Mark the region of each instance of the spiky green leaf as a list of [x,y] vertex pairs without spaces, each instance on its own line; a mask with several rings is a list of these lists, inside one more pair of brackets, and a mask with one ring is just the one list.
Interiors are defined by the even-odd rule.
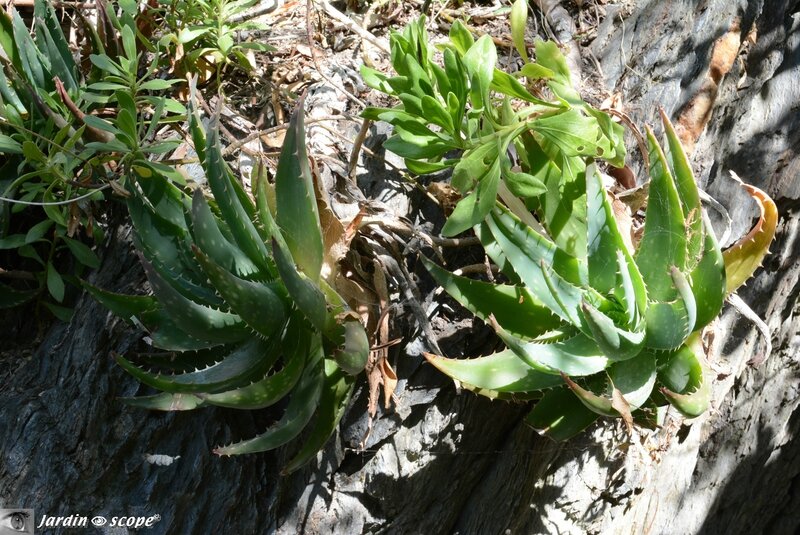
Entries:
[[143,259],[142,263],[154,293],[160,303],[169,313],[171,318],[178,327],[188,334],[201,340],[230,343],[239,341],[247,338],[250,332],[241,318],[235,314],[215,309],[195,302],[187,298],[166,281],[154,268],[152,264]]
[[324,331],[328,322],[325,296],[319,288],[310,278],[299,272],[290,257],[287,248],[273,237],[273,253],[278,271],[286,289],[300,311],[317,330]]
[[686,231],[683,210],[673,177],[666,159],[651,130],[648,129],[647,135],[650,157],[650,180],[648,204],[646,211],[644,232],[636,256],[636,262],[646,284],[649,296],[652,301],[667,302],[676,298],[677,291],[673,284],[669,271],[672,266],[683,272],[686,266]]
[[330,360],[325,360],[325,380],[320,401],[308,434],[305,438],[302,448],[280,472],[284,475],[288,475],[304,465],[314,457],[326,444],[335,430],[342,416],[351,396],[354,378],[346,374]]
[[296,108],[292,116],[283,145],[275,179],[277,206],[276,221],[282,232],[291,255],[300,270],[313,281],[318,280],[323,260],[323,243],[315,192],[306,150],[303,116],[304,112],[302,102]]
[[221,267],[240,277],[251,277],[259,273],[258,268],[241,250],[237,245],[231,243],[220,230],[217,221],[207,203],[201,189],[196,189],[193,195],[192,204],[192,231],[195,243],[210,258]]
[[202,370],[176,375],[154,373],[143,369],[121,356],[117,356],[116,360],[123,368],[140,381],[160,390],[173,393],[185,393],[218,392],[241,386],[263,376],[277,359],[279,355],[275,344],[269,344],[258,339],[251,339],[224,356],[218,363]]
[[697,307],[694,295],[686,277],[678,269],[673,267],[670,279],[677,290],[678,295],[673,301],[665,302],[653,302],[649,303],[646,315],[647,330],[646,345],[654,349],[675,349],[685,342],[689,335],[694,330],[697,316]]
[[498,323],[513,335],[531,339],[557,327],[561,323],[560,319],[537,299],[523,286],[516,286],[484,282],[455,275],[440,267],[423,256],[424,266],[434,278],[450,295],[471,312],[483,320],[488,321],[489,315],[493,314]]
[[560,376],[535,370],[526,364],[510,350],[505,350],[488,356],[469,359],[451,359],[426,353],[425,356],[429,363],[453,379],[480,389],[502,392],[529,392],[553,387],[562,383]]
[[241,188],[237,188],[223,159],[219,138],[219,134],[216,128],[211,128],[207,135],[205,150],[205,168],[209,186],[219,207],[224,220],[230,229],[234,240],[245,254],[262,270],[268,273],[271,272],[271,261],[267,248],[251,220],[256,210],[249,201],[245,201],[250,205],[247,210],[238,192]]
[[299,435],[308,423],[319,405],[319,401],[324,387],[324,362],[320,338],[315,336],[308,358],[309,359],[302,377],[292,393],[289,403],[281,420],[265,432],[254,438],[230,445],[215,448],[214,453],[218,455],[233,455],[266,451],[282,446]]
[[262,336],[269,337],[282,328],[286,321],[288,305],[282,295],[286,292],[281,285],[275,282],[253,282],[237,277],[217,264],[202,252],[199,248],[195,247],[194,252],[200,264],[214,287],[225,300],[233,312],[243,319],[250,327]]
[[661,390],[673,406],[689,418],[698,416],[707,410],[711,394],[710,379],[704,365],[705,360],[699,336],[696,332],[688,342],[688,343],[666,357],[663,365],[659,367],[658,378],[665,385]]

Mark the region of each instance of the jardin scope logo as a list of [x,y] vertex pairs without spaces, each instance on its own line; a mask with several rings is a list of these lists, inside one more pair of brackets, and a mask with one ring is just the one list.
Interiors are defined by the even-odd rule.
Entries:
[[34,534],[34,511],[31,509],[0,509],[0,535],[5,535]]
[[44,533],[57,528],[89,528],[94,527],[101,528],[105,526],[111,527],[128,528],[137,530],[152,527],[161,520],[161,516],[157,514],[148,516],[108,516],[96,515],[91,517],[77,514],[65,516],[51,516],[43,513],[37,526],[33,509],[10,508],[8,509],[0,509],[0,535],[20,535],[36,533]]

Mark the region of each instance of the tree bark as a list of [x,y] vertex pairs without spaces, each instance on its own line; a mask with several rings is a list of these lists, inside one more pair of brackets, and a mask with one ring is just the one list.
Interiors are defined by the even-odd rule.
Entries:
[[[727,306],[719,322],[712,360],[716,377],[712,411],[690,424],[673,415],[657,434],[628,437],[619,425],[605,421],[564,446],[540,437],[521,422],[526,406],[494,402],[455,390],[453,385],[420,361],[428,342],[409,327],[395,357],[400,378],[396,408],[380,415],[363,449],[359,446],[366,433],[366,385],[362,383],[336,437],[314,463],[286,478],[277,475],[290,450],[231,458],[214,458],[210,447],[255,434],[266,427],[278,412],[211,409],[171,414],[146,412],[120,404],[116,397],[136,395],[142,388],[113,362],[112,354],[128,352],[140,336],[84,295],[77,304],[72,322],[52,325],[33,354],[7,348],[0,356],[0,506],[33,508],[40,515],[161,515],[151,533],[760,533],[794,533],[800,525],[800,411],[798,285],[800,246],[800,119],[800,11],[797,0],[640,0],[608,4],[594,42],[581,49],[585,88],[599,88],[597,99],[619,92],[634,124],[656,124],[659,105],[673,118],[692,111],[698,93],[710,98],[710,119],[696,143],[692,164],[702,186],[729,209],[739,235],[751,225],[757,208],[727,176],[729,169],[768,192],[777,202],[781,216],[776,241],[762,271],[740,294],[767,321],[772,333],[773,355],[757,369],[746,363],[764,347],[754,327]],[[123,225],[111,237],[92,283],[114,291],[136,291],[144,280]],[[476,354],[489,332],[467,320],[447,326],[445,313],[433,317],[444,351]],[[742,42],[751,37],[725,77],[708,86],[714,43],[738,26]],[[364,174],[359,185],[373,199],[392,187]],[[412,192],[396,204],[412,215],[423,209],[421,196]],[[145,460],[153,454],[181,456],[165,467]]]

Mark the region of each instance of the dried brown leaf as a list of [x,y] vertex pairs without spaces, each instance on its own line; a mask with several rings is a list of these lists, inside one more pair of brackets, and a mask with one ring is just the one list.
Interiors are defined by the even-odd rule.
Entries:
[[397,384],[397,376],[385,355],[379,361],[381,368],[381,373],[383,385],[384,401],[384,408],[389,409]]
[[620,390],[615,387],[612,388],[611,406],[619,413],[622,418],[629,433],[633,432],[633,419],[629,403],[624,398]]

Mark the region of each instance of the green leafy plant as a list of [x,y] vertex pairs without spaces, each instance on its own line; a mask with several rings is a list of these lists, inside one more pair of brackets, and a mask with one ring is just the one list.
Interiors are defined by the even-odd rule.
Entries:
[[583,101],[573,87],[564,58],[553,43],[536,42],[536,62],[529,61],[523,35],[526,11],[516,4],[512,12],[512,37],[525,63],[521,71],[510,76],[496,68],[496,53],[490,37],[475,40],[460,23],[452,24],[449,43],[442,45],[444,68],[434,63],[422,18],[391,37],[392,63],[399,76],[390,78],[366,67],[361,71],[368,85],[401,100],[397,109],[366,109],[364,117],[389,121],[395,128],[385,147],[404,157],[411,172],[426,173],[452,168],[452,184],[463,196],[441,232],[451,235],[473,228],[484,248],[508,282],[500,284],[456,276],[425,258],[426,268],[453,298],[493,327],[508,349],[489,356],[461,361],[428,354],[429,362],[470,390],[495,399],[538,399],[527,422],[556,439],[570,438],[601,416],[622,417],[629,426],[637,416],[651,421],[667,402],[689,417],[700,415],[709,404],[710,384],[701,332],[720,312],[725,297],[754,272],[773,237],[778,212],[765,194],[747,186],[762,208],[762,220],[749,237],[723,254],[703,209],[691,168],[670,122],[661,112],[669,150],[666,154],[648,129],[650,180],[642,235],[631,234],[632,218],[619,216],[613,209],[598,166],[602,159],[614,166],[625,165],[621,126]]
[[[99,266],[99,258],[78,235],[83,228],[92,240],[101,241],[103,232],[95,217],[105,197],[101,191],[115,181],[122,185],[133,166],[142,173],[152,167],[180,182],[184,179],[174,170],[149,159],[176,147],[176,141],[156,141],[156,128],[186,112],[176,100],[153,93],[167,89],[176,81],[157,79],[158,57],[141,73],[144,55],[137,50],[138,2],[119,1],[119,16],[103,2],[98,3],[98,27],[83,21],[82,30],[91,36],[86,58],[74,58],[53,7],[43,0],[36,0],[31,30],[14,10],[0,15],[0,43],[3,67],[0,73],[0,148],[4,173],[0,183],[0,249],[6,251],[4,263],[24,275],[15,285],[0,285],[0,307],[16,306],[47,291],[52,299],[42,301],[54,314],[67,320],[70,310],[57,304],[65,300],[66,281],[72,281],[71,274]],[[118,107],[110,122],[92,114],[102,105],[106,111]]]
[[284,469],[289,473],[310,459],[325,443],[337,425],[351,392],[355,375],[365,367],[370,345],[363,325],[334,286],[339,266],[329,264],[305,145],[302,107],[294,113],[280,158],[273,188],[263,175],[258,179],[254,204],[224,164],[217,130],[204,134],[196,114],[192,114],[191,129],[195,145],[206,172],[213,199],[208,200],[200,189],[190,197],[169,181],[139,178],[132,183],[128,205],[135,232],[135,241],[154,296],[121,296],[86,285],[95,298],[122,317],[147,329],[151,344],[174,359],[163,358],[144,362],[162,371],[151,371],[119,355],[118,362],[137,379],[165,393],[127,400],[138,407],[166,410],[185,410],[208,404],[252,410],[269,406],[290,397],[281,421],[257,437],[213,450],[220,456],[271,450],[289,442],[311,425],[300,450]]
[[481,226],[481,232],[490,236],[493,246],[486,251],[515,284],[499,285],[458,277],[427,261],[430,273],[459,302],[492,325],[509,349],[486,357],[458,361],[428,354],[428,361],[470,389],[497,399],[538,391],[545,392],[528,417],[529,424],[557,439],[570,438],[601,416],[623,417],[629,425],[637,414],[669,403],[689,418],[698,416],[709,406],[710,378],[700,332],[719,314],[725,297],[753,274],[772,239],[778,214],[771,200],[759,190],[747,185],[762,208],[762,217],[752,235],[722,254],[702,206],[691,168],[669,120],[661,113],[670,153],[668,157],[648,129],[651,177],[643,233],[633,249],[616,219],[595,164],[588,165],[585,176],[587,256],[576,257],[561,249],[549,236],[532,230],[504,207],[496,206]]
[[[451,185],[463,195],[442,231],[443,235],[456,235],[481,222],[492,210],[498,195],[519,216],[529,220],[528,208],[539,208],[544,215],[542,221],[560,245],[575,254],[585,249],[585,236],[580,233],[580,223],[586,221],[584,193],[578,183],[589,158],[601,158],[615,166],[623,166],[625,154],[621,126],[583,101],[573,87],[564,57],[553,42],[536,42],[536,63],[527,62],[519,72],[510,75],[496,68],[497,51],[489,35],[476,40],[460,22],[456,21],[450,29],[450,41],[442,45],[443,67],[435,61],[422,17],[408,25],[403,32],[391,34],[391,60],[397,76],[389,77],[363,66],[362,75],[368,86],[400,99],[397,108],[368,108],[362,113],[365,118],[387,121],[394,126],[394,134],[384,143],[385,147],[403,157],[410,171],[422,174],[453,168]],[[544,83],[554,98],[544,99]]]
[[64,93],[79,91],[80,75],[53,8],[47,1],[36,0],[33,27],[30,31],[15,10],[0,14],[0,63],[0,165],[3,171],[0,180],[0,245],[6,270],[19,273],[13,284],[0,284],[0,307],[16,306],[47,291],[52,299],[44,302],[53,313],[62,318],[68,317],[69,310],[57,304],[64,300],[66,287],[60,268],[65,255],[77,261],[76,272],[82,267],[94,268],[99,265],[99,258],[76,234],[78,228],[87,228],[96,240],[102,237],[102,229],[94,223],[94,215],[90,202],[103,198],[96,185],[82,138],[85,129],[72,127],[69,109],[58,96],[58,83]]
[[166,30],[159,40],[161,46],[174,46],[173,57],[180,71],[202,75],[209,71],[215,71],[218,83],[221,68],[228,64],[233,64],[250,73],[255,67],[248,55],[248,51],[265,52],[276,50],[265,43],[242,41],[236,36],[242,32],[257,30],[267,30],[268,26],[262,23],[246,20],[243,16],[251,8],[258,4],[260,0],[159,0],[159,12],[164,21]]

